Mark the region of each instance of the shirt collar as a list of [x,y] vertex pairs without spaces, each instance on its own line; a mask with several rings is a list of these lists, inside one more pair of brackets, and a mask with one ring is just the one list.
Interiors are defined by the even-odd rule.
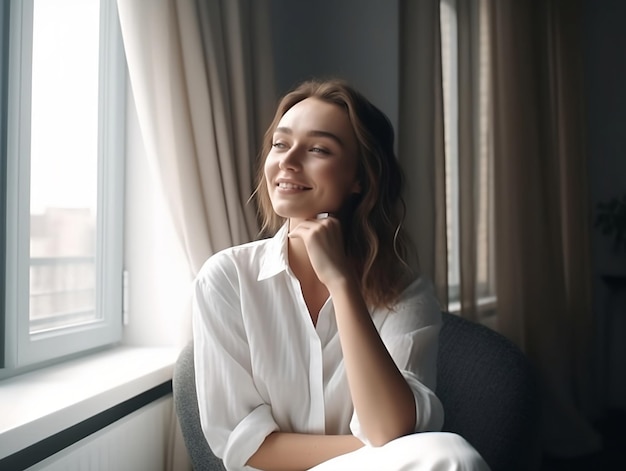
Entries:
[[286,222],[273,237],[269,240],[263,255],[257,281],[261,281],[274,276],[288,269],[287,237],[288,231],[288,222]]

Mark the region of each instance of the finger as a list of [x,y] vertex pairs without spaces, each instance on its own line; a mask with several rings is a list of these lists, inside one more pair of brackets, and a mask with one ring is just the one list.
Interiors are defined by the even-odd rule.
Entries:
[[311,230],[311,228],[307,223],[306,221],[300,223],[295,227],[288,232],[288,237],[293,238],[302,238],[304,234],[305,230],[307,232]]
[[333,219],[337,219],[338,217],[339,216],[335,213],[329,212],[320,212],[322,213],[318,213],[315,217],[316,220]]

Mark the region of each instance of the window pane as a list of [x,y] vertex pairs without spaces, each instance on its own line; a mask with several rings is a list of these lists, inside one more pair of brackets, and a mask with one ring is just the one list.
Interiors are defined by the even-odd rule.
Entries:
[[97,217],[99,29],[99,0],[35,0],[33,15],[33,48],[32,73],[30,218],[31,222],[30,252],[30,333],[96,320],[96,235]]

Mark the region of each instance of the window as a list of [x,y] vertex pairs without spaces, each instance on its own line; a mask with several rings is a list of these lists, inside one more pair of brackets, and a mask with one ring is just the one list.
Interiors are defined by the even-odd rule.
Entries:
[[[490,129],[491,110],[490,95],[490,67],[489,34],[486,1],[482,0],[464,2],[465,8],[460,12],[456,0],[440,0],[441,26],[441,41],[445,146],[448,259],[449,310],[454,312],[460,309],[461,264],[460,201],[464,198],[473,198],[475,217],[474,225],[476,265],[474,269],[476,280],[476,291],[473,295],[482,314],[492,314],[495,307],[495,245],[493,221],[493,160]],[[473,148],[461,151],[459,133],[460,103],[471,103]],[[460,195],[460,159],[469,152],[473,154],[474,166],[471,177],[474,187],[474,195]],[[461,66],[468,67],[472,83],[459,83],[460,70]],[[460,39],[460,27],[470,33]],[[461,100],[461,93],[472,95],[470,99]],[[461,42],[468,40],[470,35],[470,46]],[[469,51],[469,57],[460,57]],[[461,52],[459,45],[465,46]]]
[[5,370],[4,375],[39,363],[120,341],[122,322],[122,259],[124,115],[125,111],[125,68],[115,0],[23,0],[9,2],[10,28],[8,40],[8,78],[6,191],[6,237]]

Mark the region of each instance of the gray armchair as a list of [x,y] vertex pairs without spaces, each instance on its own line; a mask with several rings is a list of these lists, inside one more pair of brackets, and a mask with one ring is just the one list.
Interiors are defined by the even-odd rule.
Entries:
[[[539,397],[532,368],[524,354],[512,343],[501,335],[483,326],[460,318],[448,313],[443,313],[443,326],[440,334],[437,394],[443,404],[445,412],[444,431],[454,432],[462,436],[476,448],[494,471],[532,471],[540,468],[539,425]],[[191,342],[181,353],[175,367],[173,382],[174,402],[186,445],[195,471],[225,471],[221,461],[213,455],[201,429],[195,385],[193,354],[193,346]]]

